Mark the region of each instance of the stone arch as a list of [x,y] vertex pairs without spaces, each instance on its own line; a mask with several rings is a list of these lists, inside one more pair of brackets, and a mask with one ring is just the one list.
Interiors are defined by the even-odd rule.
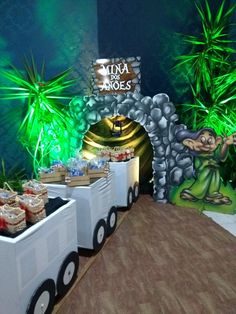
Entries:
[[73,143],[71,143],[72,149],[81,148],[84,136],[92,124],[94,124],[106,117],[117,115],[121,115],[127,117],[143,126],[149,137],[153,150],[153,159],[152,163],[153,175],[153,197],[156,202],[165,203],[169,201],[169,192],[171,187],[182,183],[184,179],[192,177],[193,171],[193,164],[192,159],[188,152],[188,149],[176,141],[176,133],[187,127],[182,124],[176,124],[178,117],[176,113],[175,107],[169,99],[168,95],[162,93],[158,94],[153,97],[146,96],[136,93],[131,93],[115,95],[102,95],[78,97],[73,98],[70,104],[70,113],[74,116],[74,120],[79,122],[75,126]]

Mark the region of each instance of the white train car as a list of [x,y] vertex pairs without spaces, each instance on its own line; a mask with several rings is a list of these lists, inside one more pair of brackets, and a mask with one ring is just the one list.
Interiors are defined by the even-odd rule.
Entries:
[[130,210],[134,201],[135,203],[139,196],[139,157],[134,157],[128,161],[110,162],[109,163],[110,170],[115,173],[115,187],[116,185],[115,198],[114,202],[117,207],[125,207]]
[[114,172],[109,172],[107,176],[99,179],[87,186],[82,186],[70,187],[64,184],[46,184],[48,190],[49,196],[54,197],[59,196],[63,198],[71,198],[76,200],[77,214],[77,233],[78,247],[98,251],[103,247],[107,236],[113,233],[116,227],[117,219],[117,211],[115,206],[116,190],[115,183],[116,181]]
[[75,236],[77,231],[76,208],[76,204],[74,200],[70,200],[68,203],[62,206],[44,219],[27,229],[14,238],[4,236],[0,236],[0,312],[6,314],[32,314],[51,313],[53,309],[55,296],[64,296],[72,285],[76,277],[78,268],[79,260],[77,249],[77,237]]

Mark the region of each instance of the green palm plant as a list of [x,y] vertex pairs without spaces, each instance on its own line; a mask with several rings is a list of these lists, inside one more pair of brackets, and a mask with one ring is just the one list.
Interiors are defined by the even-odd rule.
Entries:
[[235,42],[228,39],[228,30],[230,26],[230,18],[236,6],[236,4],[226,9],[226,0],[222,2],[214,16],[207,0],[205,0],[205,8],[200,4],[195,3],[201,22],[201,26],[202,30],[199,36],[183,35],[183,39],[189,48],[189,53],[177,57],[177,63],[174,69],[178,71],[184,70],[186,78],[192,92],[192,101],[188,104],[181,104],[178,108],[181,117],[188,126],[197,129],[205,126],[212,127],[220,134],[229,133],[236,130],[235,99],[235,64],[232,60],[232,55],[236,53],[236,50],[229,46]]
[[[236,41],[230,40],[228,32],[231,27],[236,27],[231,22],[232,14],[236,8],[236,4],[226,8],[226,1],[223,0],[214,15],[207,0],[205,0],[203,5],[195,3],[196,7],[201,23],[201,32],[197,35],[182,35],[183,41],[190,52],[177,57],[177,63],[174,67],[175,71],[185,72],[185,78],[192,96],[188,103],[177,105],[177,109],[181,119],[188,127],[196,130],[205,127],[212,127],[220,135],[224,136],[232,133],[236,131],[236,62],[233,61],[236,51],[232,46]],[[228,158],[221,168],[221,175],[225,181],[231,181],[235,187],[236,183],[236,172],[235,147],[231,147]]]
[[43,63],[40,71],[38,71],[35,63],[33,57],[29,60],[25,59],[25,71],[20,71],[13,66],[8,70],[4,70],[0,71],[0,75],[12,83],[14,86],[1,86],[0,89],[4,92],[0,97],[4,100],[20,99],[27,100],[27,107],[24,119],[21,123],[18,132],[19,140],[33,159],[33,169],[36,175],[39,167],[43,167],[48,166],[53,159],[67,159],[69,155],[70,145],[71,119],[69,111],[63,101],[72,98],[63,91],[75,83],[75,79],[68,79],[71,70],[69,69],[49,80],[45,80],[45,67]]
[[228,73],[223,74],[215,78],[216,92],[217,101],[218,101],[222,104],[226,105],[226,106],[235,104],[236,96],[236,62],[232,62],[232,71]]

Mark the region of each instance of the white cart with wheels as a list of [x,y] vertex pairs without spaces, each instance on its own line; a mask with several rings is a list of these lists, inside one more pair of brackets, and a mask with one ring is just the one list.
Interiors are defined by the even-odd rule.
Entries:
[[114,162],[109,162],[110,170],[114,172],[115,174],[116,189],[115,202],[116,206],[121,207],[127,207],[127,210],[131,208],[133,203],[138,199],[139,193],[139,157],[135,157],[128,161]]
[[107,176],[99,179],[87,186],[68,187],[67,185],[59,184],[47,184],[49,196],[55,197],[56,196],[75,199],[77,208],[77,221],[78,227],[77,231],[78,237],[78,247],[98,251],[103,247],[106,237],[113,233],[116,227],[117,219],[117,213],[115,205],[115,182],[114,173],[109,172]]
[[14,314],[51,313],[53,309],[55,296],[58,295],[62,297],[69,289],[72,285],[76,277],[79,263],[77,248],[76,225],[76,208],[74,199],[61,207],[49,216],[29,228],[14,238],[0,236],[0,252],[1,256],[0,261],[0,312],[6,314]]

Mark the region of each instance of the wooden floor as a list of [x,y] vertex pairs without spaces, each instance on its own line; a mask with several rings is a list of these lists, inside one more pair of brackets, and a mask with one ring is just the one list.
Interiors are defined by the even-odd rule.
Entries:
[[100,253],[92,257],[80,257],[81,266],[78,279],[73,288],[54,308],[54,313],[61,314],[154,314],[162,313],[180,314],[200,314],[205,313],[220,314],[231,314],[236,313],[236,238],[207,217],[191,209],[184,208],[154,203],[150,195],[141,195],[139,199],[129,212],[120,214],[121,224],[105,245]]

